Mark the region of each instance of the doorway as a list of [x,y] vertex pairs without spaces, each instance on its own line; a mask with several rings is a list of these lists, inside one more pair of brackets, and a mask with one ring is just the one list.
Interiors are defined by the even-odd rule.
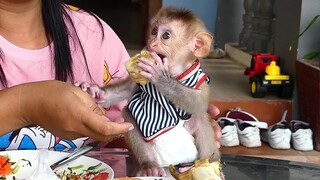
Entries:
[[86,10],[90,11],[94,13],[106,22],[117,34],[125,45],[127,49],[142,49],[145,45],[145,39],[146,31],[149,19],[162,7],[162,0],[93,0],[65,0],[66,3],[73,5]]

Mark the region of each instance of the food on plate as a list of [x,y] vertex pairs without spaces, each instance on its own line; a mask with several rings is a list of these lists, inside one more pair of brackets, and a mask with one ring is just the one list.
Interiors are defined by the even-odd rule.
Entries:
[[[101,164],[103,163],[100,163],[93,166],[86,168],[85,169],[83,165],[74,166],[72,167],[68,167],[68,169],[61,172],[54,172],[60,180],[105,180],[109,177],[109,173],[104,169],[100,169]],[[21,164],[27,164],[32,167],[31,162],[25,159],[20,159],[16,162],[10,162],[10,160],[8,156],[6,156],[0,155],[0,180],[5,179],[12,176],[13,179],[15,179],[15,174],[19,169],[21,166]],[[41,170],[42,175],[36,178],[37,179],[39,179],[39,177],[43,177],[48,174],[43,174],[44,170]],[[28,178],[35,179],[34,177],[33,178],[34,172],[31,177]],[[36,171],[39,170],[38,168]],[[44,178],[47,179],[49,178]]]
[[0,180],[13,180],[18,179],[31,180],[42,179],[67,180],[102,180],[113,179],[113,172],[112,168],[100,161],[87,157],[81,157],[76,161],[71,162],[59,167],[52,171],[50,167],[50,163],[67,155],[67,153],[62,152],[50,151],[42,149],[44,150],[28,150],[6,151],[0,152]]
[[17,173],[21,166],[31,166],[31,164],[29,160],[23,159],[19,159],[18,161],[14,162],[12,162],[9,156],[10,155],[0,155],[0,180],[5,179],[7,179],[9,177],[15,177],[16,172]]
[[130,78],[134,80],[136,82],[142,85],[143,85],[149,82],[147,79],[140,75],[140,72],[142,69],[136,65],[138,58],[142,56],[150,60],[151,61],[155,62],[155,61],[147,50],[142,50],[142,51],[129,59],[125,64],[125,66],[129,74]]
[[12,173],[11,163],[9,157],[1,155],[0,156],[0,179],[4,178],[8,175]]
[[106,172],[106,169],[100,169],[100,165],[101,167],[102,163],[100,163],[93,166],[86,168],[82,165],[81,164],[76,166],[70,167],[68,167],[68,170],[66,170],[60,173],[55,172],[61,180],[104,180],[108,179],[110,173]]
[[114,180],[142,180],[140,178],[132,177],[121,177],[117,178],[114,178]]
[[222,172],[222,168],[223,166],[220,161],[216,161],[211,163],[210,164],[209,159],[205,159],[201,160],[196,160],[194,166],[188,170],[182,173],[178,174],[176,174],[174,166],[172,165],[169,166],[169,170],[171,174],[175,179],[180,180],[224,180],[224,176]]

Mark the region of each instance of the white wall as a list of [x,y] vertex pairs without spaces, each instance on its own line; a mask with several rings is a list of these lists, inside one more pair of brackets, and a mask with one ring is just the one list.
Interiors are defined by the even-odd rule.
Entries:
[[[319,17],[317,21],[300,39],[298,45],[298,52],[297,57],[298,59],[303,57],[306,53],[313,51],[320,51],[320,19]],[[300,29],[300,33],[305,29],[314,16],[319,15],[320,15],[320,1],[318,0],[303,0],[302,3],[301,12]]]

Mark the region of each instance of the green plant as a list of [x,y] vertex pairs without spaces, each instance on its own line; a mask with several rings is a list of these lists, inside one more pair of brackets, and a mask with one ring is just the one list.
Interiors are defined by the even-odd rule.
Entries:
[[[306,27],[303,32],[298,35],[295,39],[291,41],[290,46],[290,51],[292,48],[292,46],[296,45],[298,41],[299,38],[317,21],[320,16],[320,15],[316,15],[309,23],[307,27]],[[313,59],[318,56],[320,55],[320,49],[319,51],[315,51],[307,53],[303,58],[306,59]]]

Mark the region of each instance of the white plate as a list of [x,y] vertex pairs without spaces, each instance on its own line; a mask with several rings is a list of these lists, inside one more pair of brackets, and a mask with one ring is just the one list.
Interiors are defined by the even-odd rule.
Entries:
[[[38,165],[37,157],[39,152],[39,150],[14,150],[10,151],[2,151],[1,150],[0,155],[10,156],[10,162],[15,162],[19,160],[20,159],[24,159],[29,160],[32,166],[27,165],[21,166],[15,175],[15,177],[20,179],[24,179],[30,176],[35,170]],[[108,180],[112,180],[114,176],[114,172],[112,168],[108,165],[98,160],[86,156],[82,156],[78,158],[57,168],[56,168],[55,172],[63,172],[64,170],[68,170],[68,167],[72,167],[80,165],[83,165],[83,168],[79,169],[74,172],[79,173],[85,169],[86,169],[91,166],[94,166],[100,163],[102,163],[102,165],[98,168],[101,169],[106,169],[106,172],[110,174],[109,175]],[[48,154],[49,154],[48,158],[49,164],[51,164],[67,156],[70,153],[54,151],[49,151]],[[11,177],[6,178],[9,180],[13,179],[12,175]],[[26,160],[25,162],[24,160],[25,164],[27,164]]]

